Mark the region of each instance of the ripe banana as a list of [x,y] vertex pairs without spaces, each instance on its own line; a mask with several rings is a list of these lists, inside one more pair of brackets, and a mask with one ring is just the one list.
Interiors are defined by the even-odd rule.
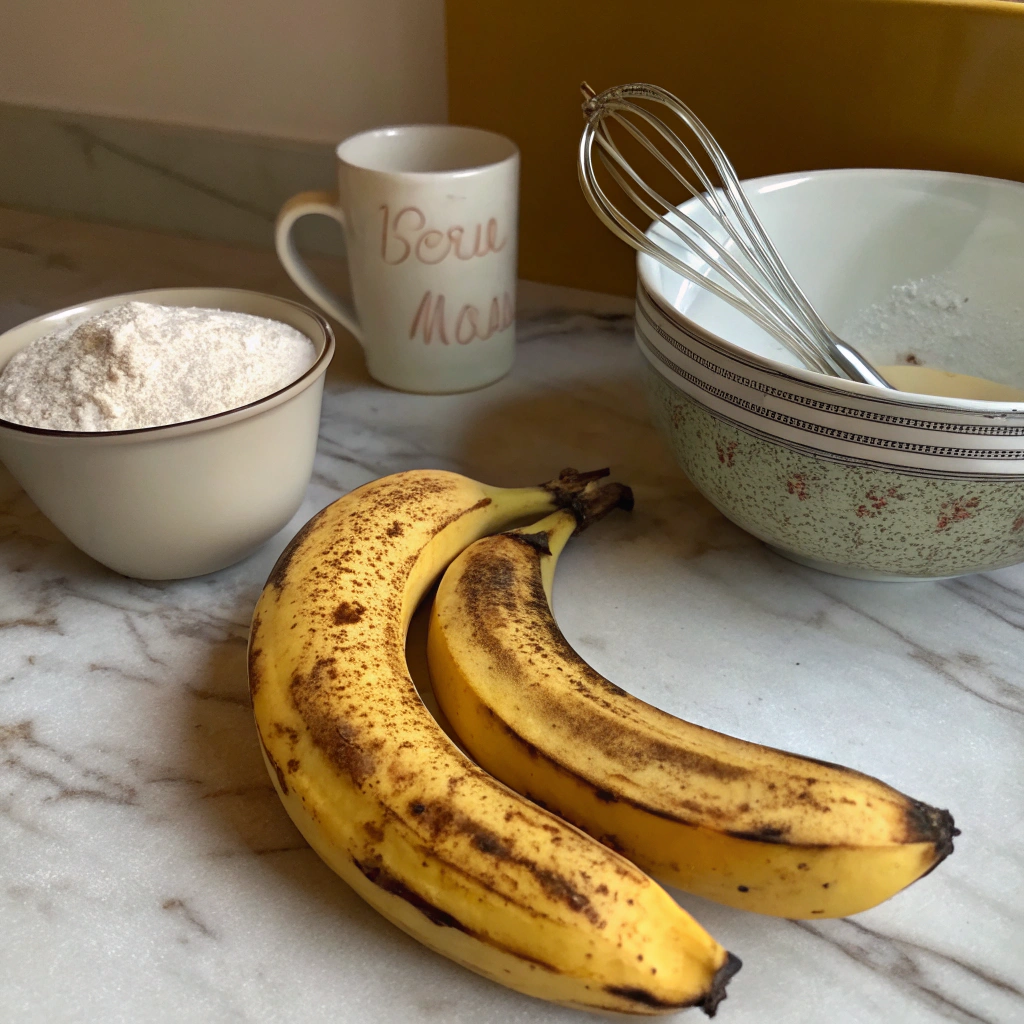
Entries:
[[510,490],[489,487],[453,473],[417,470],[379,479],[338,500],[313,518],[281,556],[256,606],[250,635],[249,676],[254,712],[270,776],[289,814],[316,852],[372,906],[422,943],[485,976],[525,993],[581,1008],[650,1015],[698,1004],[711,1016],[740,963],[711,938],[665,891],[625,859],[496,781],[457,750],[423,705],[408,673],[404,645],[409,620],[421,596],[455,555],[486,533],[571,503],[584,510],[596,476],[568,471],[548,486]]
[[953,821],[949,813],[924,805],[859,772],[733,738],[675,718],[631,696],[596,672],[569,646],[551,614],[550,595],[557,558],[578,524],[571,511],[564,509],[529,527],[484,539],[469,547],[447,570],[435,598],[428,634],[428,663],[438,703],[468,751],[491,774],[590,833],[655,876],[688,891],[736,907],[789,918],[841,917],[873,907],[928,872],[952,851]]

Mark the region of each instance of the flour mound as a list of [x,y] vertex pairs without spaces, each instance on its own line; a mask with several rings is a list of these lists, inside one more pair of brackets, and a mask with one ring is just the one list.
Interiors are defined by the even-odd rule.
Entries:
[[129,302],[39,338],[17,353],[0,374],[0,418],[27,426],[70,431],[108,431],[165,425],[188,421],[243,406],[283,388],[301,376],[315,362],[315,346],[304,334],[285,324],[252,315],[211,309],[170,307],[138,302]]

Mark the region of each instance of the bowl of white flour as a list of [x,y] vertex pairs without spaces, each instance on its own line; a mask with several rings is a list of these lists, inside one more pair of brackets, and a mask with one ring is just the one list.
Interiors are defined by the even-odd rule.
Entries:
[[186,578],[211,572],[244,558],[286,524],[300,505],[311,474],[319,424],[324,375],[334,350],[333,334],[323,317],[290,300],[234,289],[197,288],[156,290],[104,298],[38,317],[0,335],[0,458],[36,504],[75,545],[119,574],[146,579]]

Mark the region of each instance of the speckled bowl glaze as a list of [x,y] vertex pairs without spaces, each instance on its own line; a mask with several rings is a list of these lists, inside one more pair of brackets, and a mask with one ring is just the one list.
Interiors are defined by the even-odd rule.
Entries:
[[[927,396],[874,388],[807,371],[774,340],[721,301],[646,257],[639,256],[635,328],[653,414],[682,468],[707,498],[737,524],[793,560],[840,575],[879,580],[913,580],[948,577],[1003,567],[1024,560],[1024,405]],[[990,337],[931,339],[929,359],[945,369],[1024,386],[1024,185],[936,171],[838,170],[757,179],[744,183],[751,200],[792,271],[827,322],[839,331],[856,311],[887,300],[894,286],[940,274],[991,314],[1021,325],[1016,344],[995,345]],[[885,352],[864,350],[876,364],[915,360],[904,339],[886,337]],[[696,219],[702,219],[693,202],[683,208]]]

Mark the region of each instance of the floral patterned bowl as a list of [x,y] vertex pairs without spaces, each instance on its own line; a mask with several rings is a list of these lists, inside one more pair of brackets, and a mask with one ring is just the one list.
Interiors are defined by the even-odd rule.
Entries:
[[[707,498],[737,524],[793,560],[830,572],[864,579],[911,580],[947,577],[1003,567],[1024,560],[1024,403],[940,397],[875,388],[807,371],[781,345],[723,302],[643,255],[639,257],[635,328],[654,416],[682,468]],[[787,263],[825,320],[878,365],[922,364],[1024,387],[1024,184],[947,173],[891,170],[838,170],[757,179],[744,183],[748,194]],[[703,220],[694,200],[682,209]]]

